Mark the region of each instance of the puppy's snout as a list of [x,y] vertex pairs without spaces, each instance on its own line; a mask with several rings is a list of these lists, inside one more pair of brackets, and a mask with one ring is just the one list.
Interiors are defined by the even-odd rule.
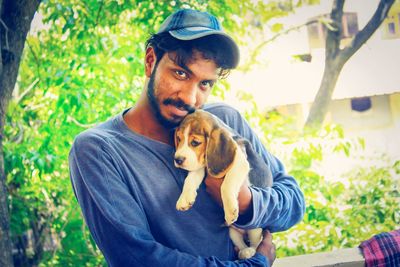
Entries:
[[185,157],[181,156],[176,156],[174,160],[177,165],[182,165],[185,160]]

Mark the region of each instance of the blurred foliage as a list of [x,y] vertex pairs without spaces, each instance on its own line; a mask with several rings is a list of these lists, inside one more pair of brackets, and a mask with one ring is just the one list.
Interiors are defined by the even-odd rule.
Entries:
[[[44,24],[43,28],[32,31],[27,40],[18,80],[7,114],[4,137],[5,168],[9,192],[8,201],[10,206],[12,238],[18,253],[15,266],[104,266],[103,257],[91,238],[82,218],[70,184],[68,168],[68,153],[75,136],[82,131],[133,105],[141,92],[143,77],[144,42],[158,27],[168,14],[181,7],[190,7],[208,11],[223,19],[222,24],[242,46],[243,50],[251,49],[250,41],[257,35],[263,36],[264,28],[269,26],[271,31],[279,31],[283,26],[267,23],[273,18],[286,15],[301,4],[312,4],[319,1],[251,1],[216,0],[212,1],[145,1],[77,0],[65,1],[43,0],[40,9]],[[389,229],[399,222],[399,214],[394,208],[399,195],[390,178],[392,171],[399,171],[399,164],[382,168],[361,168],[346,177],[349,184],[331,183],[312,169],[313,162],[323,159],[322,146],[315,143],[316,133],[313,139],[305,136],[302,144],[308,144],[288,153],[286,162],[290,163],[289,169],[298,179],[307,197],[307,213],[304,221],[290,231],[277,235],[280,255],[299,254],[345,246],[354,246],[357,242],[369,237],[375,232]],[[247,118],[254,125],[266,144],[294,145],[299,135],[288,120],[280,116],[278,112],[269,112],[267,117],[262,116],[249,96],[244,93],[241,97],[252,106]],[[326,135],[337,141],[331,153],[345,152],[351,156],[352,144],[341,140],[340,130],[334,128],[326,130]],[[230,85],[222,81],[213,93],[216,97],[223,98]]]
[[399,228],[400,222],[400,181],[399,177],[400,171],[400,162],[389,163],[385,166],[378,167],[374,166],[361,166],[343,175],[339,181],[333,181],[313,170],[310,163],[320,156],[322,148],[311,145],[295,152],[292,159],[295,167],[289,172],[296,177],[306,197],[306,214],[302,222],[286,232],[275,235],[279,249],[278,256],[285,256],[324,251],[329,251],[340,248],[356,247],[362,242],[381,232],[388,232]]
[[[254,126],[259,132],[263,140],[274,154],[280,154],[280,158],[284,161],[288,172],[296,178],[305,195],[306,203],[306,212],[303,221],[287,231],[274,234],[274,239],[278,248],[276,256],[281,257],[326,251],[342,248],[356,247],[362,242],[381,232],[388,232],[400,228],[400,162],[381,155],[365,156],[365,143],[363,139],[349,139],[344,136],[343,129],[337,125],[328,125],[318,131],[303,133],[295,130],[295,121],[288,117],[283,116],[275,110],[269,111],[267,116],[261,116],[255,105],[245,113],[248,120],[255,122]],[[350,169],[334,176],[326,177],[319,165],[327,157],[336,155],[344,165],[350,159],[357,159],[358,164]],[[332,161],[331,165],[339,162]]]

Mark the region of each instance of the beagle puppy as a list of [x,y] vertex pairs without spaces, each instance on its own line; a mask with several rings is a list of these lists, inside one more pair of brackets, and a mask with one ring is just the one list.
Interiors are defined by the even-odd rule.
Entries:
[[[232,132],[228,130],[220,120],[212,114],[202,110],[197,110],[189,115],[188,114],[175,131],[175,146],[176,150],[174,160],[176,167],[187,170],[188,174],[185,180],[182,192],[176,204],[177,210],[185,211],[191,208],[195,201],[197,194],[197,190],[205,177],[207,173],[217,178],[224,178],[221,188],[221,195],[226,224],[231,226],[229,230],[231,240],[239,250],[239,258],[243,259],[252,257],[256,253],[256,249],[262,240],[262,229],[260,228],[245,231],[232,226],[239,216],[238,195],[241,187],[246,180],[258,187],[268,187],[272,186],[272,175],[269,167],[252,148],[251,144],[247,140],[234,136]],[[249,247],[244,240],[245,234],[248,237],[250,245]]]

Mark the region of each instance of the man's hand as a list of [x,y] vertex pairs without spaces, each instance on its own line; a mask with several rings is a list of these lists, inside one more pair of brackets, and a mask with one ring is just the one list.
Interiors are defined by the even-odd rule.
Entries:
[[[224,180],[223,178],[216,178],[212,176],[208,175],[205,180],[205,183],[207,188],[207,192],[222,206],[221,191],[221,186]],[[242,214],[247,210],[251,203],[252,199],[252,195],[246,180],[246,182],[241,186],[240,191],[238,196],[239,210],[239,214]]]
[[275,245],[272,241],[272,234],[267,230],[265,230],[264,234],[263,239],[259,246],[258,246],[256,251],[268,258],[271,267],[276,257],[276,249]]

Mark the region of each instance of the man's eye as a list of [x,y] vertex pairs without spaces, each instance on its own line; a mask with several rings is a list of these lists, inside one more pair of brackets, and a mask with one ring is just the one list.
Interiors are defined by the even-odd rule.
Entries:
[[215,82],[209,81],[202,81],[201,83],[201,87],[205,89],[209,89],[213,87],[214,83]]
[[195,147],[199,146],[201,143],[201,142],[194,140],[192,140],[191,143],[192,146]]
[[180,79],[187,79],[188,77],[187,73],[181,70],[176,70],[175,73]]

